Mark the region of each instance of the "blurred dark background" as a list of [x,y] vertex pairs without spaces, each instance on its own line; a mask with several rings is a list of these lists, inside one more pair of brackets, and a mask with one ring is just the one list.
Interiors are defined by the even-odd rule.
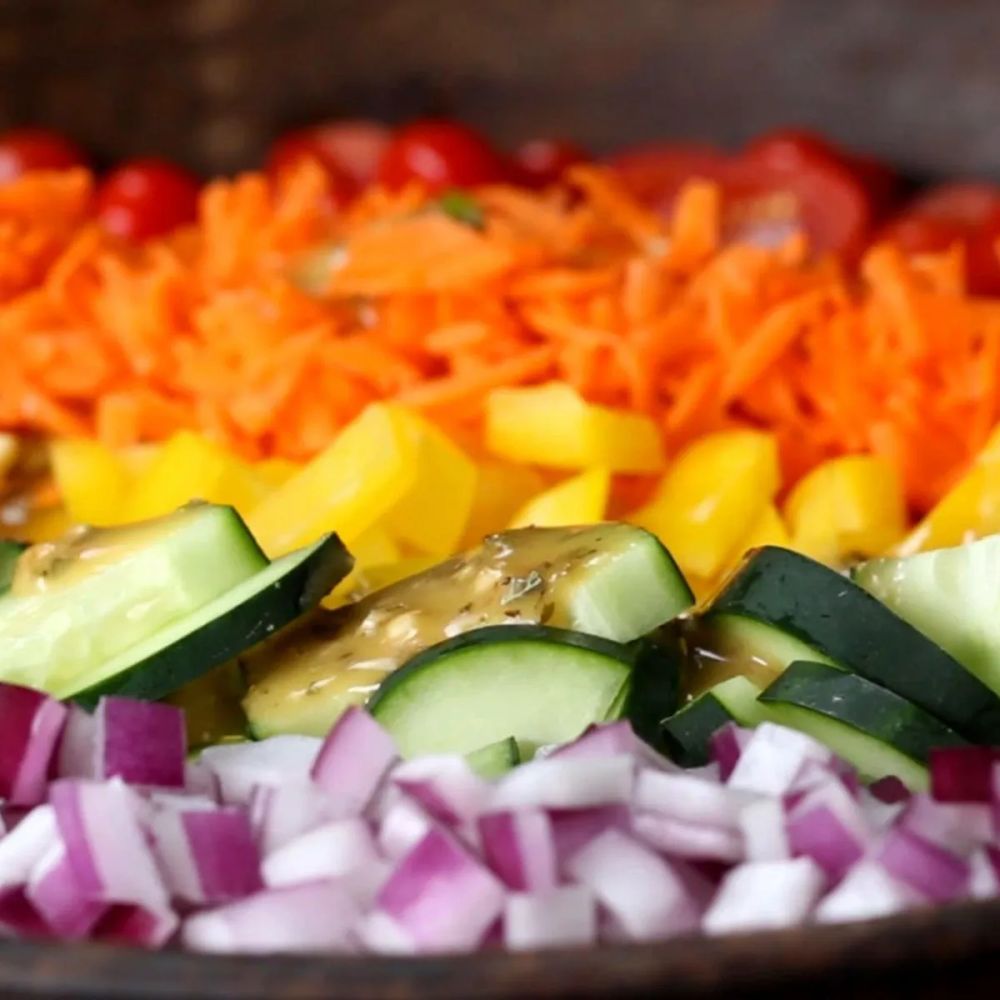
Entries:
[[856,146],[898,161],[912,172],[1000,175],[1000,4],[995,0],[0,0],[0,125],[35,123],[55,126],[75,136],[105,160],[154,152],[172,155],[202,171],[227,171],[256,163],[273,134],[284,127],[336,115],[374,116],[394,121],[424,113],[444,113],[474,122],[508,143],[535,133],[573,136],[600,150],[643,139],[673,136],[712,139],[734,144],[767,127],[789,123],[817,126]]

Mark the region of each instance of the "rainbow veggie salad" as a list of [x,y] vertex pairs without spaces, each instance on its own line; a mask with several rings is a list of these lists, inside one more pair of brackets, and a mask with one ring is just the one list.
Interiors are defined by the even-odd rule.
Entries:
[[465,125],[427,120],[393,131],[372,122],[335,122],[282,136],[262,172],[206,183],[164,160],[133,161],[97,177],[76,145],[40,129],[0,134],[0,928],[10,936],[228,952],[431,953],[577,946],[865,920],[923,906],[1000,897],[1000,606],[1000,192],[985,184],[946,185],[910,194],[887,167],[806,132],[774,132],[737,153],[677,144],[644,147],[598,161],[573,144],[538,139],[507,155]]

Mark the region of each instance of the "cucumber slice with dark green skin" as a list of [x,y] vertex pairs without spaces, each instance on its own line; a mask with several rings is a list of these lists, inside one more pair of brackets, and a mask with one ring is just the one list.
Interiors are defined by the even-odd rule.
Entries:
[[27,546],[22,543],[10,540],[0,540],[0,596],[8,590],[13,578],[18,558]]
[[700,695],[679,711],[661,723],[661,740],[665,753],[683,767],[695,767],[710,763],[711,736],[729,721],[745,727],[753,727],[768,717],[767,710],[757,700],[760,689],[745,677],[737,676],[722,682]]
[[[1000,740],[1000,698],[947,653],[849,579],[808,558],[781,548],[765,547],[754,551],[713,602],[704,620],[725,631],[728,615],[735,621],[746,619],[768,627],[757,631],[757,648],[747,652],[780,669],[788,665],[789,650],[796,650],[795,658],[831,663],[897,693],[973,742],[991,744]],[[768,640],[769,632],[774,636],[773,647]]]
[[958,546],[926,552],[903,558],[879,558],[864,563],[851,570],[854,581],[946,651],[994,691],[1000,693],[1000,534]]
[[499,777],[508,772],[521,763],[521,752],[517,742],[512,736],[487,745],[466,755],[469,764],[482,778],[494,778]]
[[821,663],[795,662],[760,695],[758,700],[768,708],[772,720],[813,736],[857,768],[864,777],[874,779],[893,774],[913,788],[925,788],[927,783],[926,763],[931,750],[940,747],[968,746],[968,742],[941,722],[904,698],[861,677]]
[[429,753],[468,753],[513,733],[515,739],[547,744],[568,742],[578,736],[588,725],[619,717],[638,650],[603,639],[545,626],[493,626],[466,633],[425,650],[385,679],[369,703],[370,713],[392,734],[405,757]]
[[84,684],[52,691],[57,697],[68,698],[90,708],[104,695],[115,694],[150,700],[163,698],[278,631],[317,605],[350,570],[354,561],[336,535],[328,535],[312,546],[283,557],[208,604],[104,664],[86,678]]
[[660,630],[633,643],[634,664],[630,683],[625,693],[624,713],[638,736],[661,752],[665,752],[666,748],[663,742],[661,724],[663,719],[674,714],[678,708],[684,655],[672,633],[666,630]]
[[692,593],[670,555],[654,535],[630,525],[610,523],[579,527],[518,529],[489,536],[477,548],[335,610],[318,612],[302,625],[247,655],[243,663],[250,684],[243,705],[253,730],[260,737],[289,732],[324,736],[347,706],[364,704],[385,677],[412,657],[450,637],[486,626],[544,624],[628,644],[692,606]]
[[230,507],[193,502],[166,517],[119,527],[91,528],[78,525],[59,539],[30,547],[20,555],[10,588],[0,599],[0,680],[64,694],[86,686],[103,674],[105,666],[163,629],[180,622],[266,567],[269,563],[239,515]]

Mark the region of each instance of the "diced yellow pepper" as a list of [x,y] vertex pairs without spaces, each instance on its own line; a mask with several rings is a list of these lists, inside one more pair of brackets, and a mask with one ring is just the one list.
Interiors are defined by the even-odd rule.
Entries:
[[49,449],[53,473],[58,491],[71,519],[82,524],[109,525],[120,523],[123,518],[123,504],[128,484],[128,471],[119,454],[97,441],[81,439],[53,440]]
[[52,541],[64,535],[74,524],[74,520],[63,506],[54,506],[32,511],[25,522],[11,531],[12,535],[18,539],[32,543]]
[[602,521],[605,516],[610,488],[610,472],[603,468],[594,468],[563,481],[537,495],[521,508],[509,524],[511,528],[532,526],[551,527],[588,524]]
[[790,493],[785,506],[785,512],[795,549],[832,565],[842,565],[857,557],[869,557],[883,552],[902,538],[906,528],[905,502],[898,473],[891,463],[877,456],[857,455],[828,460],[803,477]]
[[167,514],[193,499],[232,505],[245,514],[254,509],[268,492],[268,487],[256,476],[250,466],[218,445],[191,431],[180,431],[165,443],[145,470],[137,477],[126,498],[124,514],[126,521],[136,521]]
[[398,409],[382,404],[372,404],[346,427],[328,447],[272,493],[251,512],[249,525],[268,556],[276,557],[314,541],[325,532],[336,530],[349,546],[408,494],[416,480],[419,449],[409,426]]
[[302,468],[301,464],[293,461],[281,458],[271,458],[257,462],[253,467],[258,477],[271,488],[276,488],[283,485],[297,472]]
[[651,501],[630,519],[658,535],[677,560],[683,571],[705,580],[713,580],[730,563],[741,543],[755,527],[776,493],[780,480],[777,446],[773,435],[750,430],[716,432],[700,439],[684,450],[664,476]]
[[372,568],[396,563],[402,560],[402,554],[397,544],[381,525],[373,525],[359,536],[350,546],[351,553],[355,560],[353,570],[334,589],[322,603],[328,607],[335,607],[355,598],[358,594],[369,592],[372,588],[368,580],[368,573]]
[[494,454],[515,461],[562,469],[582,469],[599,466],[614,472],[650,473],[662,470],[665,461],[660,431],[654,421],[649,417],[586,402],[573,388],[564,383],[552,382],[540,386],[496,389],[486,398],[486,445]]
[[425,553],[441,556],[449,555],[457,548],[467,523],[475,492],[477,471],[474,462],[446,434],[418,414],[393,406],[393,410],[410,434],[417,454],[415,478],[410,488],[390,510],[385,520],[385,526],[393,537]]
[[1000,531],[1000,426],[993,432],[973,465],[965,475],[935,506],[897,548],[897,555],[909,555],[919,551],[957,545],[969,540]]
[[478,545],[487,534],[503,530],[528,500],[545,490],[546,481],[539,471],[530,466],[496,460],[486,460],[479,463],[474,499],[460,547],[469,548]]
[[19,451],[18,439],[14,435],[5,433],[0,433],[0,481],[13,466],[18,457]]
[[133,481],[146,472],[161,450],[162,445],[146,443],[129,446],[121,449],[116,452],[122,463],[130,480]]
[[737,558],[741,558],[745,553],[751,549],[763,546],[776,546],[786,548],[791,547],[791,535],[775,504],[769,502],[751,529],[738,548]]

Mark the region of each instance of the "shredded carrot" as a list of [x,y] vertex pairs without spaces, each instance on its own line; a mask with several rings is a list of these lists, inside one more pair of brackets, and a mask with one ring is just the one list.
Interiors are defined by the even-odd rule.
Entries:
[[309,458],[371,401],[391,398],[423,410],[461,441],[476,435],[485,394],[492,388],[563,378],[590,400],[652,414],[671,449],[720,427],[751,425],[776,431],[787,476],[794,478],[828,456],[859,451],[875,452],[897,465],[914,510],[924,509],[952,485],[1000,418],[1000,301],[972,298],[965,292],[960,251],[908,258],[888,245],[871,248],[854,275],[832,259],[816,259],[800,237],[776,249],[725,242],[716,189],[700,181],[683,191],[669,223],[635,200],[609,171],[588,165],[569,172],[569,186],[540,193],[493,186],[473,192],[483,212],[481,226],[455,219],[416,185],[395,193],[372,187],[339,215],[330,208],[318,169],[308,164],[273,188],[261,174],[217,181],[205,187],[197,225],[141,246],[124,245],[100,231],[90,213],[92,178],[84,171],[30,174],[0,189],[0,429],[95,435],[115,446],[162,438],[190,426],[251,457]]

